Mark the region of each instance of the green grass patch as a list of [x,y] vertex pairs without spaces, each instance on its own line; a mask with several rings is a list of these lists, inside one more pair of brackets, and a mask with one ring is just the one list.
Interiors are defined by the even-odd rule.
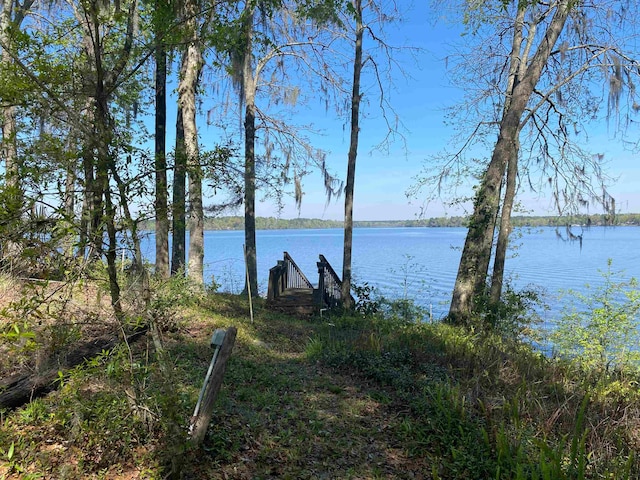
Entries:
[[596,382],[585,381],[584,370],[567,361],[547,358],[523,343],[490,333],[475,334],[446,324],[415,324],[392,322],[380,317],[347,319],[321,329],[308,345],[307,356],[342,372],[352,372],[386,392],[386,403],[404,413],[394,432],[408,455],[428,459],[432,478],[560,479],[587,478],[637,478],[640,472],[634,461],[638,447],[636,440],[638,401],[628,390],[637,384],[638,376],[621,375]]
[[[638,478],[638,398],[630,392],[636,380],[628,374],[596,381],[568,362],[546,358],[525,345],[490,334],[475,334],[444,324],[414,324],[399,318],[350,316],[299,320],[269,312],[257,301],[255,320],[251,323],[246,299],[228,295],[204,295],[193,305],[184,305],[175,318],[167,319],[163,335],[167,357],[160,363],[150,339],[109,351],[60,378],[60,390],[14,411],[0,412],[0,478],[113,479],[163,479],[178,466],[184,478],[294,478],[374,478],[509,479]],[[237,326],[236,342],[205,442],[197,449],[188,449],[186,441],[187,426],[212,354],[208,341],[214,329]]]

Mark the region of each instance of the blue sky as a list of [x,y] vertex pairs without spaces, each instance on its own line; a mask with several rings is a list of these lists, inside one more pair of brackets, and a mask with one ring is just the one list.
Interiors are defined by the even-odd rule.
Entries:
[[[443,150],[451,139],[454,132],[444,124],[445,109],[461,98],[463,92],[451,86],[444,59],[454,46],[464,42],[459,29],[445,22],[435,23],[426,1],[418,0],[418,6],[412,9],[408,19],[395,29],[389,28],[389,42],[398,45],[409,45],[421,48],[414,61],[407,55],[399,58],[408,76],[397,75],[394,87],[388,94],[396,112],[405,126],[406,151],[400,141],[393,144],[388,154],[374,149],[386,134],[386,127],[376,106],[375,90],[367,91],[361,130],[356,175],[354,213],[354,220],[395,220],[412,219],[421,213],[426,217],[466,214],[464,208],[447,207],[438,201],[424,203],[424,198],[408,199],[406,193],[422,170],[425,160]],[[609,173],[616,179],[609,189],[621,212],[640,212],[640,195],[637,188],[640,172],[635,155],[623,149],[619,141],[612,139],[605,125],[594,125],[590,136],[594,152],[604,153]],[[306,124],[312,121],[319,133],[311,138],[314,145],[327,151],[327,167],[341,178],[345,178],[349,140],[349,126],[345,118],[338,118],[332,111],[318,105],[302,105],[297,107],[296,121]],[[303,186],[304,195],[302,205],[299,212],[292,198],[286,199],[284,209],[279,213],[273,201],[259,201],[256,206],[258,216],[302,217],[341,220],[344,212],[343,199],[333,200],[327,206],[320,174],[313,174],[305,178]],[[549,198],[524,192],[520,197],[524,207],[534,214],[554,214]],[[211,138],[212,129],[200,120],[201,138]],[[488,157],[491,151],[481,153]],[[596,208],[590,213],[600,213]]]

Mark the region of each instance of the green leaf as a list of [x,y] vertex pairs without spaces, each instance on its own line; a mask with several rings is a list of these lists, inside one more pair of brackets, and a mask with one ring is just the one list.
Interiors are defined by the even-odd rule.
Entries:
[[15,446],[14,442],[12,442],[9,448],[7,455],[7,459],[10,461],[12,458],[14,454]]

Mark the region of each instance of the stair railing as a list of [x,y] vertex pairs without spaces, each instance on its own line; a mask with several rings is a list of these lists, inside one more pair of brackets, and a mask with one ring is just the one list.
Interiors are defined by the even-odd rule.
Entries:
[[269,280],[267,298],[268,301],[275,301],[287,288],[313,288],[313,286],[289,254],[285,251],[283,260],[278,261],[277,265],[273,267],[269,270]]
[[325,307],[330,309],[342,305],[342,295],[341,290],[342,286],[342,282],[333,268],[324,255],[320,254],[319,257],[320,261],[317,263],[319,276],[318,289],[320,293],[321,300]]

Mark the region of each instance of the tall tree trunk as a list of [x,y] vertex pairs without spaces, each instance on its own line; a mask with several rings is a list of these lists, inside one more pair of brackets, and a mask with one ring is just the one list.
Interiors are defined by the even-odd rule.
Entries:
[[245,287],[245,294],[250,290],[252,296],[257,296],[257,262],[256,229],[255,203],[256,191],[255,154],[255,105],[252,103],[247,103],[244,123],[245,133],[245,166],[244,181],[245,185],[244,202],[246,265],[249,283]]
[[202,56],[198,45],[194,42],[188,46],[186,53],[186,60],[183,64],[183,69],[179,90],[179,100],[183,116],[186,161],[187,161],[189,197],[189,243],[188,266],[187,270],[189,278],[198,284],[204,284],[203,270],[204,248],[204,218],[202,194],[202,171],[200,163],[197,128],[196,123],[196,92],[202,66]]
[[172,213],[172,253],[171,270],[172,276],[182,271],[184,274],[185,262],[186,236],[186,159],[184,141],[183,116],[181,107],[178,105],[176,128],[175,163],[174,167],[173,190]]
[[83,169],[83,178],[81,182],[85,191],[82,192],[82,203],[80,215],[78,244],[77,255],[78,257],[82,258],[86,257],[88,245],[88,229],[90,214],[90,197],[88,193],[86,169],[86,162],[83,155],[82,163]]
[[[16,202],[22,203],[24,194],[20,184],[16,134],[17,134],[16,111],[14,105],[7,105],[0,108],[1,140],[0,159],[4,159],[5,165],[5,185],[11,189],[11,194],[16,196]],[[2,52],[0,58],[3,64],[12,64],[13,60],[8,49],[12,47],[12,41],[10,34],[11,27],[20,24],[14,21],[14,0],[5,0],[1,3],[0,18],[0,41],[2,46]],[[16,243],[9,241],[1,241],[0,246],[0,260],[4,257],[13,257],[17,255],[18,251]]]
[[5,162],[5,181],[8,186],[19,188],[19,170],[17,162],[16,128],[15,107],[9,106],[2,109],[2,123],[1,127],[2,133],[2,151],[1,155]]
[[[19,187],[17,144],[16,143],[16,116],[15,107],[11,105],[7,105],[2,107],[0,112],[2,116],[1,120],[2,146],[1,154],[5,162],[5,181],[8,186]],[[14,23],[13,20],[14,0],[5,0],[1,3],[2,9],[0,12],[0,41],[2,46],[2,53],[0,58],[3,64],[12,64],[13,60],[9,51],[12,43],[10,35],[10,29]]]
[[[527,5],[523,3],[519,5],[514,26],[514,33],[510,57],[509,72],[502,116],[503,120],[509,110],[513,96],[515,86],[517,85],[519,76],[523,75],[525,70],[522,67],[527,63],[529,43],[525,46],[525,51],[522,53],[523,35],[523,30]],[[473,294],[477,299],[487,294],[487,280],[489,276],[489,267],[491,259],[491,254],[499,212],[499,205],[496,209],[492,228],[491,226],[492,238],[491,243],[484,255],[479,256],[477,264],[478,266],[478,272],[475,278]],[[501,197],[502,180],[497,192],[497,198]],[[535,26],[531,31],[535,30]]]
[[245,244],[246,266],[248,273],[248,281],[245,285],[244,294],[250,292],[252,296],[258,296],[257,269],[256,224],[255,208],[256,186],[255,157],[255,106],[256,84],[252,69],[253,35],[253,9],[246,19],[245,28],[246,41],[243,62],[243,82],[245,113],[244,127],[245,139],[244,205]]
[[81,216],[79,254],[88,260],[93,262],[99,257],[102,251],[103,234],[104,232],[102,220],[103,214],[103,190],[98,177],[97,166],[95,157],[99,150],[100,135],[102,135],[98,128],[98,121],[95,110],[95,100],[89,100],[87,107],[87,119],[93,126],[92,138],[86,139],[82,152],[82,157],[84,196]]
[[[156,251],[155,274],[161,278],[168,278],[170,273],[169,254],[169,230],[168,207],[166,148],[166,94],[167,58],[165,46],[162,42],[158,41],[155,53],[155,163],[155,236]],[[156,40],[159,34],[157,26],[156,27]]]
[[[515,198],[519,149],[519,131],[516,137],[518,141],[515,155],[509,159],[507,166],[505,192],[502,205],[500,227],[499,229],[490,289],[490,299],[492,303],[497,304],[501,298],[504,276],[504,271],[511,227],[511,215]],[[523,52],[522,47],[524,39],[523,32],[527,4],[520,4],[515,21],[513,42],[510,57],[510,68],[502,117],[508,112],[513,94],[514,88],[520,77],[524,76],[532,40],[535,36],[535,25],[529,30],[529,39]]]
[[353,4],[356,21],[355,44],[355,54],[353,68],[353,79],[351,103],[351,121],[350,144],[348,156],[348,165],[345,192],[345,208],[342,282],[341,295],[345,308],[352,308],[351,302],[352,252],[353,218],[354,189],[359,131],[359,111],[361,98],[360,91],[360,83],[362,67],[363,34],[364,30],[362,22],[362,0],[354,0]]
[[[103,31],[104,12],[100,10],[104,5],[93,2],[82,4],[82,10],[75,9],[76,18],[82,25],[84,31],[83,44],[88,61],[88,66],[92,69],[93,87],[87,106],[93,130],[85,139],[83,151],[83,164],[85,176],[85,195],[91,197],[85,204],[89,211],[85,218],[91,225],[88,237],[89,244],[99,252],[104,254],[106,259],[111,302],[115,317],[122,323],[125,319],[122,307],[116,265],[118,244],[116,218],[117,207],[114,203],[111,191],[111,173],[121,189],[123,207],[126,207],[125,188],[118,175],[114,136],[114,128],[109,108],[109,104],[114,85],[127,65],[138,23],[137,1],[133,0],[129,8],[126,36],[117,63],[109,66],[108,73],[103,63],[105,56]],[[105,249],[103,235],[103,227],[107,233],[107,243]]]
[[493,269],[491,280],[490,295],[490,299],[492,303],[496,304],[500,302],[502,293],[506,255],[508,247],[511,230],[511,216],[515,197],[517,177],[518,159],[518,148],[516,148],[516,154],[509,161],[507,167],[507,174],[504,198],[502,204],[501,217]]
[[198,30],[198,5],[196,0],[187,0],[184,4],[185,27],[188,33],[187,44],[183,52],[182,62],[178,90],[178,102],[181,113],[184,143],[184,155],[188,173],[189,197],[189,251],[187,272],[190,279],[198,284],[204,284],[203,271],[204,245],[204,218],[202,198],[202,177],[199,154],[198,135],[196,121],[196,95],[203,63],[202,54]]
[[473,297],[481,277],[483,282],[487,273],[483,266],[490,258],[494,234],[495,222],[500,202],[500,186],[508,162],[517,152],[517,139],[520,128],[520,122],[526,106],[546,64],[552,49],[564,27],[573,0],[561,0],[556,7],[556,11],[534,56],[525,73],[514,86],[511,103],[501,122],[499,136],[490,162],[481,182],[475,201],[474,210],[469,222],[469,228],[461,258],[449,312],[449,321],[459,324],[470,324],[473,307]]
[[125,319],[120,296],[120,289],[117,277],[117,269],[116,265],[117,257],[117,249],[118,245],[117,241],[116,216],[116,208],[112,201],[109,183],[108,172],[103,172],[103,165],[98,170],[99,176],[99,180],[102,186],[105,202],[105,212],[104,219],[106,226],[108,241],[105,255],[107,262],[107,269],[109,281],[109,287],[111,303],[116,318],[122,325]]

